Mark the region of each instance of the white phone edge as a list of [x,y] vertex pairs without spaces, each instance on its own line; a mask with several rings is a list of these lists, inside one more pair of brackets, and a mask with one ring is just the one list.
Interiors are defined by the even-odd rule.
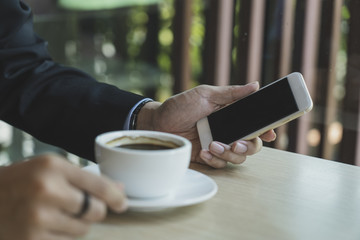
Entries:
[[207,117],[204,117],[197,122],[197,128],[199,136],[202,149],[209,150],[209,146],[213,139],[211,132],[211,131]]
[[[270,130],[278,127],[285,124],[290,121],[295,119],[310,111],[313,107],[313,103],[307,88],[305,82],[301,73],[294,72],[276,81],[278,81],[284,78],[288,78],[290,86],[294,96],[299,109],[299,111],[277,121],[246,136],[241,139],[244,140],[250,140],[261,135],[262,134]],[[202,149],[208,150],[210,144],[213,140],[209,123],[207,117],[204,117],[197,122],[197,127],[201,145]],[[300,79],[300,81],[296,80]],[[266,85],[268,86],[272,84]],[[297,90],[301,89],[301,91]]]
[[[313,104],[310,94],[306,86],[305,81],[301,73],[295,72],[290,74],[287,77],[289,81],[290,87],[292,91],[299,109],[299,112],[303,112],[305,113],[311,111]],[[295,80],[299,79],[302,81],[297,81]],[[302,89],[299,92],[298,89]]]

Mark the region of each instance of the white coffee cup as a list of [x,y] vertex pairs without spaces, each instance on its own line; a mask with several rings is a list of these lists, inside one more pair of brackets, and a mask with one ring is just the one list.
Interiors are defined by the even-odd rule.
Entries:
[[[191,142],[182,137],[172,134],[154,131],[148,131],[131,130],[127,131],[117,131],[100,134],[95,140],[95,149],[96,161],[98,162],[101,173],[116,181],[124,183],[126,193],[129,197],[138,198],[153,198],[165,196],[173,190],[181,180],[189,166],[191,157]],[[128,144],[149,144],[166,146],[170,149],[151,150],[137,149],[130,149],[124,146]]]

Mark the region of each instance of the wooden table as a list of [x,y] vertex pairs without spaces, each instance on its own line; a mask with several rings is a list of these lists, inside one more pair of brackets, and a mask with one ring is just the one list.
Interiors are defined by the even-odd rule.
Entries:
[[360,167],[352,166],[312,157],[286,152],[264,147],[259,153],[251,157],[242,165],[238,166],[230,165],[224,169],[212,169],[205,166],[194,164],[190,167],[213,178],[218,185],[219,191],[213,198],[203,203],[188,207],[184,207],[149,213],[129,212],[122,215],[110,214],[105,221],[92,227],[88,235],[82,239],[102,240],[107,239],[120,239],[193,240],[261,239],[267,240],[274,239],[338,240],[360,240]]

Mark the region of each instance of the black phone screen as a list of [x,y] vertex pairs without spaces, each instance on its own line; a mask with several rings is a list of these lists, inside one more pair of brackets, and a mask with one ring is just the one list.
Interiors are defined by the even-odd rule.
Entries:
[[294,97],[287,78],[284,78],[263,88],[256,92],[230,105],[215,112],[208,116],[208,119],[212,135],[214,140],[229,144],[248,135],[281,119],[298,111],[299,110]]

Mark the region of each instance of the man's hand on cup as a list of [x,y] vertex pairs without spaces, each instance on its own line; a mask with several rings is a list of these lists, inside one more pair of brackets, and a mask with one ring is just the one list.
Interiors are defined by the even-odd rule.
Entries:
[[78,167],[71,164],[64,159],[56,155],[44,155],[33,158],[27,161],[0,168],[0,239],[33,239],[39,240],[44,239],[48,240],[55,239],[72,239],[84,235],[87,231],[91,223],[101,221],[106,215],[108,208],[120,213],[126,209],[126,200],[122,186],[115,183],[106,178],[98,176],[94,174],[83,171]]
[[[170,98],[162,104],[158,102],[151,102],[146,104],[139,113],[137,125],[139,129],[155,130],[177,134],[186,137],[191,141],[193,146],[192,153],[192,161],[206,164],[216,168],[220,168],[225,167],[228,162],[235,164],[239,164],[245,161],[247,156],[257,153],[262,148],[262,140],[269,142],[275,140],[277,134],[272,130],[267,132],[259,137],[249,141],[245,141],[241,140],[234,142],[231,146],[220,142],[212,142],[207,150],[201,149],[200,142],[196,126],[196,122],[202,118],[207,116],[218,109],[246,96],[260,88],[257,82],[243,86],[214,86],[202,85],[174,96]],[[242,128],[247,126],[238,126]]]

